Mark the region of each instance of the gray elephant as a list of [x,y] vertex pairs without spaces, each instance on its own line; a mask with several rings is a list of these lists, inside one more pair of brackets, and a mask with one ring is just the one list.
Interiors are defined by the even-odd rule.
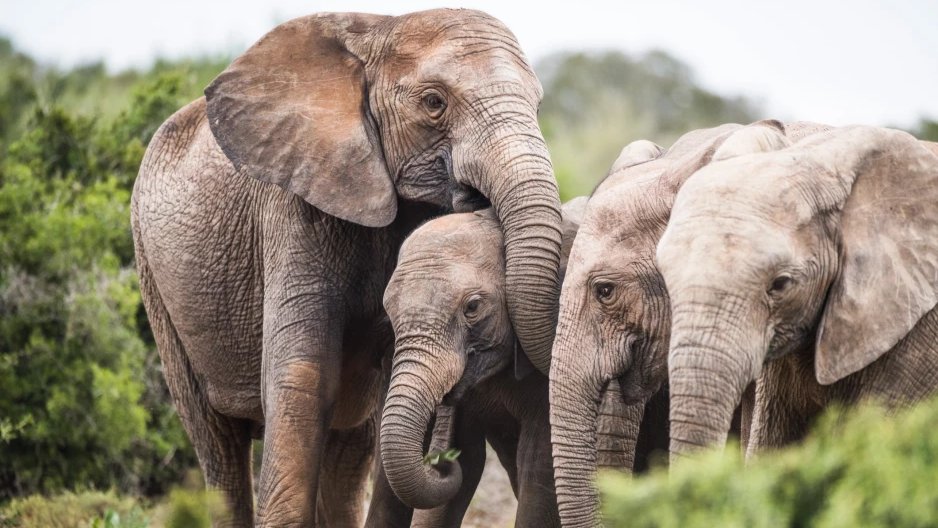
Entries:
[[[373,420],[382,398],[382,296],[404,236],[428,217],[450,210],[469,211],[492,204],[504,237],[508,310],[520,342],[536,367],[547,369],[559,289],[560,201],[547,150],[535,117],[543,90],[510,31],[494,18],[473,10],[435,10],[394,17],[359,14],[322,14],[292,20],[272,30],[235,61],[206,90],[206,95],[168,118],[149,145],[133,192],[132,221],[143,298],[156,338],[170,392],[198,456],[208,485],[222,491],[231,509],[230,525],[287,526],[309,525],[316,519],[330,525],[360,524],[368,461],[375,432]],[[252,437],[263,436],[264,452],[254,515],[249,451]],[[370,518],[371,524],[392,525],[391,519]],[[361,446],[361,454],[343,448],[348,445]]]
[[[904,132],[866,127],[834,129],[795,141],[779,126],[760,154],[732,152],[694,174],[678,193],[669,223],[657,249],[657,263],[670,295],[673,319],[669,354],[672,458],[705,446],[723,444],[730,414],[746,386],[758,378],[749,442],[750,453],[763,447],[781,445],[802,437],[814,416],[829,403],[851,404],[870,397],[894,406],[919,400],[938,389],[938,210],[938,145],[922,143]],[[739,137],[725,143],[753,143],[742,130]]]
[[[505,303],[503,242],[497,219],[489,209],[471,214],[450,215],[429,221],[407,238],[400,252],[399,263],[385,292],[385,305],[396,335],[393,374],[382,425],[382,455],[387,476],[397,494],[410,506],[434,509],[414,515],[415,526],[459,526],[483,470],[486,440],[492,445],[508,474],[519,503],[516,526],[560,526],[553,485],[548,404],[548,378],[542,374],[518,372],[516,340]],[[621,467],[626,459],[620,428],[628,415],[615,386],[604,400],[598,423],[600,466]],[[576,198],[563,206],[561,276],[585,206],[586,198]],[[445,461],[433,467],[424,463],[426,444],[432,454],[459,448],[461,453],[457,461]],[[425,435],[434,420],[430,442]]]
[[[724,144],[738,130],[759,130],[772,125],[759,122],[748,127],[732,124],[690,132],[679,138],[667,152],[648,141],[637,141],[625,147],[605,180],[594,191],[570,255],[561,295],[559,319],[550,372],[550,402],[555,481],[563,526],[594,526],[598,521],[598,497],[593,485],[597,462],[596,418],[600,392],[611,383],[618,383],[625,403],[632,407],[632,417],[625,429],[630,454],[657,447],[666,452],[668,419],[667,356],[671,318],[667,291],[653,260],[658,241],[667,224],[674,197],[689,176],[709,163],[718,149],[751,148],[745,145]],[[627,462],[638,471],[648,466],[641,457]],[[649,446],[640,435],[657,433],[657,442]]]

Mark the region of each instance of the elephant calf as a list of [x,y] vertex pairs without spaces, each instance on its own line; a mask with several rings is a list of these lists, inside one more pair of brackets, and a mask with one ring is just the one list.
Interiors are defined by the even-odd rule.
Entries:
[[916,401],[938,391],[938,161],[936,145],[922,142],[901,131],[863,127],[834,129],[797,141],[786,128],[779,127],[767,152],[731,155],[695,173],[678,193],[668,226],[657,248],[657,262],[670,294],[673,317],[669,355],[672,453],[683,453],[706,445],[722,445],[732,409],[749,383],[758,379],[748,451],[784,444],[804,436],[811,419],[830,402],[851,403],[871,397],[894,406]]
[[[479,212],[449,215],[430,221],[415,231],[402,245],[398,265],[386,290],[384,303],[396,335],[392,375],[382,423],[380,442],[385,471],[395,493],[407,504],[416,508],[437,508],[416,517],[416,524],[459,526],[483,470],[486,439],[492,445],[508,474],[519,503],[516,526],[560,526],[554,490],[548,411],[548,378],[536,370],[518,380],[512,365],[522,358],[506,306],[503,239],[498,221],[490,209]],[[429,465],[424,462],[425,433],[436,412],[431,452],[455,447],[462,451],[457,461]],[[564,205],[564,248],[569,248],[585,201],[584,197]]]

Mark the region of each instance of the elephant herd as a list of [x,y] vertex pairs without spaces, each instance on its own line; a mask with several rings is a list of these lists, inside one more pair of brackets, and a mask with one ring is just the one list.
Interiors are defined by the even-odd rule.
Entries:
[[[938,389],[938,145],[895,130],[767,121],[690,131],[666,150],[645,139],[628,144],[593,194],[562,205],[536,115],[543,89],[509,29],[487,14],[466,10],[433,10],[395,17],[360,14],[320,14],[280,24],[240,56],[194,101],[165,121],[148,147],[132,196],[132,223],[141,291],[173,401],[198,457],[207,485],[223,494],[229,509],[216,526],[459,526],[478,483],[489,443],[507,472],[518,503],[516,526],[593,526],[600,522],[594,478],[599,465],[641,471],[657,449],[678,458],[704,446],[721,446],[735,428],[748,455],[801,439],[816,416],[830,404],[875,399],[892,406],[909,405]],[[263,439],[263,458],[255,480],[251,454],[252,439]]]

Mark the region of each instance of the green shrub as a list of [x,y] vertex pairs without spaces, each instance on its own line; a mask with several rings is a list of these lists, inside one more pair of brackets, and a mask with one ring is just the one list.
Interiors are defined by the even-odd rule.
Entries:
[[743,462],[737,446],[683,460],[669,473],[661,468],[648,477],[633,479],[615,474],[603,475],[600,480],[605,523],[609,526],[654,527],[815,527],[822,528],[873,527],[922,527],[938,525],[938,437],[934,430],[938,418],[938,399],[891,416],[879,408],[869,405],[847,413],[831,410],[804,443],[781,451],[762,454],[747,466]]
[[[129,105],[109,121],[88,117],[36,97],[3,97],[4,86],[0,82],[0,104],[32,105],[13,113],[31,115],[12,143],[0,147],[0,388],[0,499],[37,493],[53,494],[65,489],[115,489],[124,493],[163,494],[195,461],[185,435],[169,403],[138,291],[129,221],[130,192],[146,144],[160,123],[193,95],[184,70],[169,70],[139,82],[128,94]],[[64,81],[82,84],[90,77],[106,75],[101,69],[78,69]],[[0,62],[0,71],[10,67]]]
[[51,497],[37,495],[15,499],[0,509],[0,528],[146,528],[148,522],[142,511],[132,498],[118,497],[114,492],[88,492],[79,494],[68,492]]

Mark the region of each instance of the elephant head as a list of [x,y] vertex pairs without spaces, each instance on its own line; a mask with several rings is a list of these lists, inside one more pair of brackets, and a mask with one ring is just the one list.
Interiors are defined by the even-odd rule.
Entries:
[[790,354],[812,354],[817,382],[828,385],[864,368],[895,346],[938,301],[938,156],[905,132],[867,127],[850,127],[814,134],[789,147],[781,130],[767,152],[750,154],[730,153],[696,173],[678,193],[667,229],[658,246],[657,261],[670,295],[673,315],[669,356],[672,458],[706,445],[723,445],[731,413],[745,387],[759,375],[765,362]]
[[[670,324],[668,296],[654,262],[655,249],[667,223],[673,198],[685,179],[710,161],[717,149],[740,125],[728,125],[686,133],[667,152],[649,141],[635,141],[624,148],[609,175],[593,193],[570,254],[561,293],[560,310],[550,375],[551,436],[553,447],[556,488],[563,526],[593,526],[597,520],[598,498],[592,483],[597,465],[597,415],[603,391],[617,384],[625,403],[640,408],[667,381],[667,348]],[[626,426],[633,457],[642,417],[638,411]]]
[[[397,495],[407,504],[416,508],[432,508],[447,502],[460,489],[461,470],[457,461],[432,466],[424,464],[423,442],[430,420],[438,414],[430,449],[446,450],[452,432],[440,425],[441,415],[448,418],[453,412],[451,408],[476,386],[510,367],[516,350],[516,338],[509,316],[506,295],[503,238],[495,213],[488,209],[479,212],[448,215],[429,221],[411,234],[401,248],[398,264],[386,289],[384,303],[396,336],[391,379],[381,429],[381,451],[388,480]],[[576,233],[576,220],[585,199],[577,199],[564,206],[564,243]]]
[[504,236],[508,311],[520,341],[536,366],[546,372],[559,292],[560,204],[548,152],[537,122],[537,109],[543,90],[512,33],[498,20],[478,11],[438,9],[395,17],[360,14],[321,14],[294,19],[273,29],[221,73],[206,90],[207,114],[216,141],[238,171],[289,190],[322,211],[347,221],[370,227],[386,226],[396,218],[399,200],[425,202],[460,212],[492,205]]

